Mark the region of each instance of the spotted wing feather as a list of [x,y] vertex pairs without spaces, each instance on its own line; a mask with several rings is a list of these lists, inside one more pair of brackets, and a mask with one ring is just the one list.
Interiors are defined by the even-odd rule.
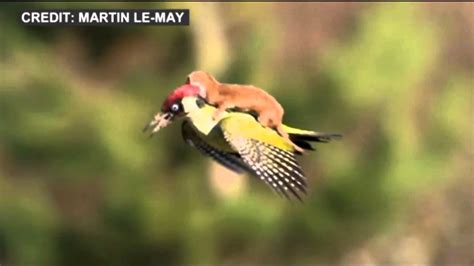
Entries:
[[222,165],[229,169],[238,173],[242,173],[246,172],[252,174],[254,174],[253,170],[244,163],[239,154],[235,153],[230,153],[222,151],[206,143],[196,132],[191,126],[188,121],[184,121],[182,125],[182,135],[185,142],[191,146],[195,148],[204,155],[210,157]]
[[306,179],[293,153],[254,139],[237,136],[233,136],[230,132],[224,131],[224,136],[234,149],[236,149],[245,163],[252,168],[256,175],[278,193],[283,195],[288,198],[290,193],[301,201],[300,193],[306,194],[306,190],[307,186]]

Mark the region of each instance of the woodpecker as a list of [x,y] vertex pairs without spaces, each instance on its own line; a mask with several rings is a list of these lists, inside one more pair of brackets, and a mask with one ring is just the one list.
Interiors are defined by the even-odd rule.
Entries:
[[[289,199],[291,194],[302,202],[301,194],[307,194],[307,180],[296,158],[298,152],[293,145],[271,128],[262,126],[251,113],[237,111],[233,112],[223,111],[217,120],[212,116],[217,109],[205,101],[199,94],[200,87],[187,84],[176,89],[167,97],[162,106],[161,110],[146,127],[143,131],[151,130],[151,136],[175,120],[183,119],[181,130],[182,136],[185,142],[200,151],[203,155],[208,156],[224,166],[238,173],[247,173],[260,179],[273,189],[276,193]],[[325,143],[343,137],[339,134],[323,133],[299,129],[283,125],[284,129],[293,143],[306,150],[314,150],[309,141]]]

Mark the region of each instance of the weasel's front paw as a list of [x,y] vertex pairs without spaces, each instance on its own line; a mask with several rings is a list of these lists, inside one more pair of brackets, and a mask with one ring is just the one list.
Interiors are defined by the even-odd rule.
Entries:
[[212,119],[215,121],[219,120],[220,118],[220,112],[216,112],[212,115]]

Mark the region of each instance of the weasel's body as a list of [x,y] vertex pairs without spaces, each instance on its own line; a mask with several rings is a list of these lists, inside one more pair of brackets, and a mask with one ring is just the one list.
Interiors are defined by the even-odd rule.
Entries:
[[188,84],[200,87],[200,96],[206,99],[209,103],[217,106],[217,109],[213,117],[216,119],[227,109],[236,107],[241,109],[254,111],[258,113],[258,122],[264,126],[276,129],[279,134],[293,144],[298,151],[302,153],[303,149],[292,143],[282,125],[284,110],[275,98],[262,89],[251,85],[227,84],[221,83],[209,74],[203,71],[194,71],[188,75]]

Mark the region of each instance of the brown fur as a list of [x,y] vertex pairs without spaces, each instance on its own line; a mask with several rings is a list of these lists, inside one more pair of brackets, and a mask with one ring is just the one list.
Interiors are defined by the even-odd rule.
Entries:
[[200,95],[207,100],[210,104],[217,105],[217,109],[213,116],[214,119],[218,119],[221,113],[230,108],[237,107],[241,109],[254,111],[258,113],[258,119],[259,123],[266,127],[274,128],[283,137],[289,141],[298,152],[303,152],[303,149],[294,144],[289,138],[288,133],[282,128],[282,121],[284,113],[284,109],[275,98],[262,89],[251,85],[227,84],[219,82],[211,75],[203,71],[194,71],[188,75],[188,83],[200,87]]

